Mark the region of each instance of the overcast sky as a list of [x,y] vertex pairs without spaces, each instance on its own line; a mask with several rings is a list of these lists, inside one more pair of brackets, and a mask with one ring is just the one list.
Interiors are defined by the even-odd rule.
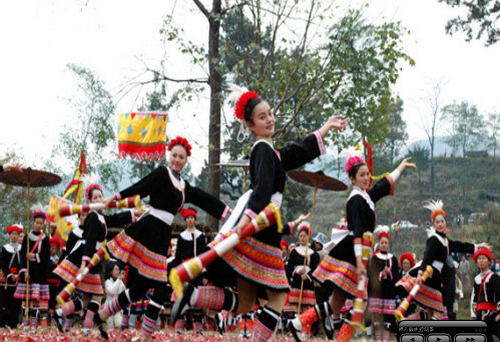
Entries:
[[[172,14],[184,27],[188,39],[203,42],[207,40],[208,32],[206,20],[200,16],[189,1],[146,0],[142,1],[107,0],[71,1],[55,0],[0,1],[0,45],[2,53],[0,57],[0,96],[2,107],[0,131],[0,159],[9,150],[16,149],[25,159],[26,166],[41,167],[40,159],[49,156],[54,139],[60,132],[63,124],[75,111],[66,103],[75,91],[75,78],[66,68],[66,64],[75,63],[90,68],[105,82],[107,89],[119,99],[117,91],[126,80],[139,74],[144,68],[144,62],[153,65],[168,55],[167,65],[174,74],[202,76],[202,71],[191,67],[173,50],[165,50],[159,31],[165,14]],[[411,142],[425,137],[420,118],[427,109],[423,100],[434,82],[443,79],[446,83],[443,93],[443,104],[465,100],[477,105],[482,113],[486,114],[500,108],[497,84],[500,77],[500,45],[486,48],[481,42],[466,43],[461,35],[449,36],[444,33],[444,24],[453,14],[451,8],[434,0],[372,0],[366,14],[372,21],[399,20],[411,31],[404,41],[407,53],[417,62],[415,67],[405,66],[395,89],[404,100],[404,118],[407,122]],[[168,137],[183,134],[189,136],[195,146],[192,161],[194,173],[198,173],[207,154],[208,103],[205,98],[169,112]],[[136,111],[144,93],[134,89],[129,96],[117,103],[117,112]],[[232,115],[227,108],[226,117],[231,120]]]

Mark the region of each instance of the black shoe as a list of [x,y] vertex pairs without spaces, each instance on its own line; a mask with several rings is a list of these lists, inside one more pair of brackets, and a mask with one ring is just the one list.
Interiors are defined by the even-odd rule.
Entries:
[[293,324],[291,319],[288,321],[286,326],[288,330],[289,331],[293,334],[292,335],[296,342],[301,342],[299,335],[300,332],[296,330],[295,326]]
[[175,302],[172,308],[171,315],[171,323],[174,324],[182,314],[188,307],[189,301],[193,292],[194,292],[195,288],[194,286],[189,283],[185,283],[183,289],[183,293]]
[[60,331],[58,332],[64,333],[64,331],[62,321],[62,317],[58,315],[56,311],[54,309],[53,315],[52,313],[52,318],[55,323],[57,328]]
[[109,337],[107,333],[104,328],[104,323],[100,317],[99,313],[97,311],[94,316],[94,326],[98,328],[101,335],[106,341],[107,339],[108,341]]

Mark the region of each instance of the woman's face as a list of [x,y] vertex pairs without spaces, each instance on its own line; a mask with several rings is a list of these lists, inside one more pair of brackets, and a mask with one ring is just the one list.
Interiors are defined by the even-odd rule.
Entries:
[[490,264],[490,260],[484,255],[479,255],[477,258],[477,264],[481,271],[484,271],[488,269]]
[[389,240],[385,237],[384,237],[380,239],[379,244],[379,248],[381,252],[386,252],[386,254],[389,250]]
[[38,217],[34,219],[34,231],[37,232],[41,232],[44,226],[44,219],[40,217]]
[[411,262],[407,259],[403,259],[402,263],[402,267],[405,272],[409,272],[407,271],[410,270],[411,266]]
[[185,218],[187,219],[185,220],[187,225],[187,228],[191,229],[195,227],[196,220],[194,216],[191,215]]
[[438,233],[444,233],[446,230],[447,224],[445,219],[443,215],[439,214],[435,216],[433,224],[435,229]]
[[91,203],[102,203],[104,202],[104,198],[102,192],[98,189],[95,188],[91,190],[90,204]]
[[366,191],[367,190],[370,183],[370,175],[368,167],[366,165],[362,165],[358,170],[356,174],[355,178],[351,178],[352,184]]
[[10,242],[13,243],[17,243],[19,238],[19,233],[17,231],[13,231],[9,234]]
[[253,132],[255,136],[270,137],[274,134],[275,119],[270,107],[269,103],[266,101],[262,101],[253,108],[252,118],[253,122],[247,122],[248,128]]
[[120,271],[119,267],[117,266],[119,265],[114,265],[113,269],[112,270],[111,275],[113,279],[117,279],[119,275]]
[[318,242],[315,241],[315,250],[317,251],[321,251],[323,248],[322,244]]
[[169,158],[170,167],[174,172],[180,173],[187,161],[187,152],[185,148],[180,145],[176,145],[171,149],[170,154],[170,160]]
[[304,230],[299,233],[299,241],[302,246],[305,246],[307,243],[308,235],[307,231]]
[[23,232],[19,233],[19,236],[18,243],[22,243],[24,238],[25,234],[26,233]]

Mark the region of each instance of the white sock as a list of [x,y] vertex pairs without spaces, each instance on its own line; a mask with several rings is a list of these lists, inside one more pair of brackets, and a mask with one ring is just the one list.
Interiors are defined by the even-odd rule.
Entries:
[[298,316],[291,321],[293,325],[297,331],[301,331],[302,329],[302,324]]
[[189,306],[194,307],[195,304],[198,298],[198,296],[199,292],[197,288],[193,291],[193,292],[190,298],[189,302]]

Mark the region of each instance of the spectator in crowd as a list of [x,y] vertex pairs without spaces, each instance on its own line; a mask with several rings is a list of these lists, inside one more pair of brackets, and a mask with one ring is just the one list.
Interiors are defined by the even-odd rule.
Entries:
[[462,260],[460,261],[459,268],[459,273],[460,281],[461,279],[463,285],[467,287],[467,288],[471,286],[471,283],[469,274],[470,268],[470,264],[465,254],[463,255],[462,256]]

